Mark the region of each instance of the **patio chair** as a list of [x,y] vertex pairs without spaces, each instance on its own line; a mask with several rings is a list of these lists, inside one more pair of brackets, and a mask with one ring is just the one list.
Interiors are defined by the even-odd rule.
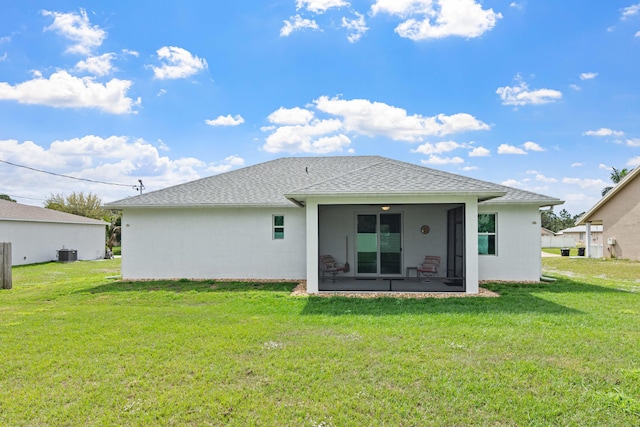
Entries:
[[334,258],[330,255],[320,255],[321,269],[321,276],[323,283],[327,275],[331,276],[332,281],[335,282],[337,274],[346,270],[345,266],[336,262]]
[[[422,264],[417,267],[417,277],[421,278],[424,273],[430,277],[435,276],[438,272],[438,266],[439,268],[441,258],[438,256],[431,256],[427,255]],[[429,281],[428,278],[424,281]]]

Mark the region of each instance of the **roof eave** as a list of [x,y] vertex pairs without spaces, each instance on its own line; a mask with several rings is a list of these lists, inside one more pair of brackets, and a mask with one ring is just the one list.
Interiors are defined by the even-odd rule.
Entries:
[[576,225],[584,225],[588,222],[596,223],[601,224],[603,220],[595,220],[597,222],[589,221],[589,217],[593,215],[596,212],[605,204],[619,192],[640,173],[640,167],[637,167],[628,174],[603,197],[588,211],[576,221]]
[[45,223],[71,224],[82,225],[97,225],[106,226],[111,224],[105,221],[95,220],[96,222],[71,221],[59,220],[37,219],[23,218],[0,218],[0,221],[28,222]]
[[469,197],[478,197],[479,200],[487,200],[503,196],[507,193],[503,191],[487,192],[475,192],[471,191],[459,192],[395,192],[391,193],[387,192],[382,192],[373,191],[369,192],[325,192],[303,193],[298,192],[294,193],[290,193],[283,195],[290,200],[303,201],[309,198],[323,198],[327,197],[336,198],[352,198],[381,197],[401,196],[406,197],[446,197],[450,196]]
[[505,204],[514,205],[535,205],[539,207],[544,207],[560,205],[566,203],[562,200],[509,200],[503,200],[496,199],[483,202],[483,204],[492,205],[507,205]]
[[[160,209],[183,208],[262,208],[284,208],[297,207],[286,203],[273,203],[229,204],[224,204],[216,203],[218,204],[200,203],[201,204],[193,203],[187,204],[135,204],[137,205],[129,204],[123,205],[111,204],[107,204],[104,206],[114,209],[118,209],[120,210],[132,208],[155,208]],[[290,200],[293,203],[297,205],[294,201]]]

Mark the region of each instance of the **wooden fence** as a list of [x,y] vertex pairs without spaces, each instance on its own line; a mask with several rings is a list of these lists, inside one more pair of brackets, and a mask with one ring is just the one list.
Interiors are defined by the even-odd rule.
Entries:
[[11,243],[0,243],[0,289],[12,289],[12,264]]

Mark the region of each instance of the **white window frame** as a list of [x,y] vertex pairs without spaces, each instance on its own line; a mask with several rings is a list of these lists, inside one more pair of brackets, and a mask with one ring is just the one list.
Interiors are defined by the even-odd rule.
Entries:
[[[480,246],[478,241],[478,256],[498,256],[498,237],[497,239],[498,232],[498,212],[478,212],[478,216],[483,215],[494,215],[494,224],[495,228],[493,232],[482,232],[478,231],[477,233],[478,237],[483,236],[494,236],[494,253],[480,253]],[[478,223],[479,225],[479,220]]]
[[[284,240],[285,238],[285,220],[284,222],[285,215],[279,214],[275,214],[273,215],[272,216],[272,240]],[[276,218],[278,218],[281,217],[282,219],[282,224],[277,226],[276,222]],[[282,233],[280,238],[277,233]]]

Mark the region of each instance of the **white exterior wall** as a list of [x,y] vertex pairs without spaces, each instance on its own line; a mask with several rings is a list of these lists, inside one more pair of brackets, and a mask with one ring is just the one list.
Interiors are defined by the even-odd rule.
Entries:
[[478,205],[478,213],[497,213],[497,240],[496,249],[497,255],[478,255],[479,269],[479,280],[533,281],[539,281],[541,274],[541,246],[540,231],[541,215],[538,207],[529,205],[513,205],[509,206],[493,205]]
[[106,248],[105,243],[105,225],[58,223],[6,220],[8,221],[0,221],[0,242],[12,242],[12,265],[32,264],[41,262],[56,261],[57,250],[63,249],[70,249],[77,250],[78,260],[92,260],[104,258]]
[[[306,262],[305,209],[293,207],[289,208],[208,208],[150,209],[128,208],[124,210],[122,222],[122,274],[125,279],[283,279],[299,280],[305,278]],[[273,215],[285,215],[285,239],[273,240]]]

